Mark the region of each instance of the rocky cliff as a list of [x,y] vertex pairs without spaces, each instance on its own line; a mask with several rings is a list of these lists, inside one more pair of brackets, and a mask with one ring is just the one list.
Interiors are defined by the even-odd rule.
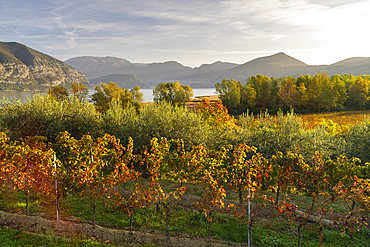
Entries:
[[30,48],[24,45],[14,42],[0,42],[0,83],[11,84],[34,84],[40,86],[44,86],[48,87],[58,85],[62,85],[69,86],[72,82],[77,83],[84,83],[85,85],[89,85],[89,81],[87,80],[86,76],[72,67],[59,60]]

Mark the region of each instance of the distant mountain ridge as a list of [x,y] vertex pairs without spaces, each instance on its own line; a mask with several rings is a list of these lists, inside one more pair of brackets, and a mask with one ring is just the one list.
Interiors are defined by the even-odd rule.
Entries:
[[[132,63],[125,59],[110,57],[78,57],[67,60],[66,63],[74,67],[81,72],[86,74],[89,79],[93,79],[98,77],[115,74],[131,74],[136,76],[146,84],[153,87],[162,82],[176,81],[180,81],[180,83],[196,87],[213,87],[224,78],[239,80],[244,84],[249,77],[259,74],[277,78],[291,76],[307,75],[306,74],[314,75],[322,71],[326,71],[329,76],[337,74],[346,74],[357,75],[370,74],[370,58],[363,57],[351,58],[340,61],[331,65],[308,65],[301,61],[282,52],[276,54],[257,58],[242,64],[229,63],[220,61],[210,64],[204,64],[195,68],[191,68],[183,65],[175,61],[169,61],[161,63],[152,63],[148,64],[138,63]],[[89,66],[87,61],[94,64]]]
[[109,82],[116,82],[119,87],[130,89],[135,88],[133,87],[138,86],[142,89],[146,89],[150,88],[147,84],[143,83],[140,79],[133,75],[129,74],[123,74],[125,75],[119,74],[115,74],[111,75],[107,75],[99,78],[93,79],[90,80],[90,84],[93,86],[99,85],[103,83],[107,84]]
[[103,71],[107,69],[118,68],[125,67],[133,64],[127,60],[122,58],[112,57],[111,56],[103,57],[84,56],[82,57],[78,57],[69,59],[65,62],[71,66],[84,73],[89,79],[94,79],[106,75]]
[[0,83],[7,84],[34,84],[40,86],[70,85],[73,82],[77,83],[81,82],[87,85],[90,84],[85,75],[65,63],[50,56],[32,49],[22,44],[14,42],[0,42]]
[[321,65],[317,66],[308,65],[284,53],[278,53],[273,55],[264,57],[257,58],[241,65],[235,67],[213,80],[208,81],[205,85],[211,86],[218,82],[222,81],[223,78],[230,79],[234,79],[242,82],[243,83],[250,77],[259,74],[277,78],[292,76],[297,77],[301,75],[307,75],[305,74],[315,75],[319,72],[323,71],[327,72],[328,76],[332,76],[336,74],[348,74],[356,76],[359,75],[370,74],[370,58],[351,58],[329,65]]
[[187,83],[204,82],[221,74],[236,66],[237,64],[222,62],[219,61],[211,64],[204,64],[196,68],[191,68],[183,65],[175,61],[168,61],[161,63],[152,63],[148,64],[138,63],[132,63],[127,60],[113,57],[88,57],[78,57],[66,60],[65,63],[67,63],[86,75],[89,80],[98,78],[104,76],[115,74],[130,74],[134,75],[140,79],[145,83],[152,87],[157,85],[158,83],[170,81],[180,81],[183,83]]
[[[153,87],[162,82],[178,81],[182,84],[194,87],[208,87],[213,88],[217,82],[221,82],[223,78],[239,80],[244,84],[249,77],[259,74],[277,78],[310,74],[314,75],[324,70],[330,76],[337,74],[363,75],[370,74],[370,58],[364,57],[349,58],[330,65],[321,65],[315,66],[309,65],[282,52],[273,55],[256,58],[243,64],[230,63],[218,61],[211,64],[206,64],[193,68],[183,65],[175,61],[169,61],[158,63],[132,63],[126,59],[114,57],[98,57],[88,56],[72,58],[64,62],[16,42],[0,42],[0,90],[9,90],[9,85],[32,85],[26,89],[51,87],[57,85],[69,86],[73,82],[81,82],[90,87],[88,77],[94,85],[111,81],[116,82],[120,87],[131,88],[137,85],[142,88]],[[22,90],[22,87],[14,86],[13,90]]]
[[[215,79],[207,83],[216,83],[222,81],[223,78],[234,79],[243,82],[250,77],[254,75],[260,74],[262,75],[273,76],[278,74],[286,68],[307,67],[308,65],[282,52],[269,56],[261,57],[252,60],[241,65],[239,65],[220,75]],[[283,76],[277,76],[280,77],[285,77]]]

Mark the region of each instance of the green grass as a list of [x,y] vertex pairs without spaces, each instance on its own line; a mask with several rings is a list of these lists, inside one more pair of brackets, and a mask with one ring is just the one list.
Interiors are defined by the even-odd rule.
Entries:
[[[297,246],[298,239],[297,234],[297,224],[291,224],[287,221],[280,218],[276,219],[272,218],[270,219],[259,219],[254,223],[252,231],[253,239],[253,243],[259,246]],[[190,236],[207,238],[208,234],[208,222],[203,214],[184,209],[171,210],[170,225],[170,232],[171,236]],[[211,227],[211,238],[238,243],[247,243],[247,222],[231,216],[225,215],[214,215]],[[152,229],[160,231],[164,233],[166,230],[166,219],[165,213],[161,207],[160,213],[154,208],[138,210],[134,215],[134,221],[133,225],[136,230]],[[116,211],[100,202],[97,211],[97,223],[109,224],[121,229],[124,228],[128,229],[130,220],[128,216],[121,212]],[[322,242],[322,246],[346,246],[350,245],[350,240],[348,236],[342,233],[337,229],[324,228]],[[320,240],[319,227],[314,224],[308,224],[302,228],[302,242],[303,246],[319,246]],[[73,197],[69,198],[70,205],[74,212],[79,212],[78,215],[84,219],[88,220],[92,220],[91,207],[78,198]],[[358,246],[370,246],[370,234],[366,231],[360,231],[355,234],[355,241]]]
[[[271,218],[263,218],[257,217],[253,223],[252,236],[253,243],[257,246],[297,246],[298,239],[297,234],[297,225],[288,221],[281,216],[277,218],[271,216]],[[170,236],[208,238],[208,222],[203,213],[181,208],[173,208],[170,214]],[[225,214],[214,214],[211,226],[211,238],[236,243],[247,243],[247,221]],[[166,215],[162,206],[159,211],[152,205],[147,208],[136,210],[134,216],[133,225],[134,231],[145,231],[166,233]],[[115,229],[129,229],[130,219],[128,215],[115,209],[108,203],[103,200],[97,200],[96,215],[96,224]],[[60,200],[62,218],[77,217],[81,219],[82,223],[92,221],[92,207],[87,201],[75,196],[67,196]],[[55,236],[44,236],[25,233],[18,237],[13,237],[20,235],[21,231],[2,229],[1,237],[6,242],[19,241],[24,238],[41,238],[45,241],[59,241],[69,247],[70,241],[81,241],[74,246],[93,246],[94,243],[82,242],[92,240],[77,238],[79,239],[56,240]],[[338,229],[334,229],[323,227],[321,246],[350,246],[350,239],[348,235],[344,234]],[[20,213],[25,211],[24,196],[20,193],[11,193],[11,195],[0,194],[0,208],[9,211]],[[318,225],[309,223],[302,228],[302,246],[320,246],[320,229]],[[49,211],[49,218],[54,218],[54,200],[46,201],[34,196],[31,205],[31,215]],[[370,233],[366,230],[355,232],[355,246],[370,246]],[[312,198],[302,195],[287,195],[302,208],[309,206]],[[204,186],[186,184],[188,194],[198,194],[202,192]],[[166,189],[178,187],[178,183],[165,182]],[[228,198],[237,198],[237,193],[227,189]],[[342,210],[345,209],[340,202],[335,202],[334,206]],[[126,183],[126,189],[133,188],[134,183]],[[28,242],[23,242],[18,246],[27,246]],[[275,197],[275,193],[267,192],[271,196]],[[45,242],[44,246],[53,246]]]
[[68,238],[58,237],[51,233],[48,235],[43,235],[35,233],[30,233],[25,231],[13,229],[2,227],[0,229],[0,242],[2,247],[11,247],[42,246],[48,246],[52,247],[56,246],[60,247],[69,246],[75,246],[79,247],[86,246],[114,246],[109,244],[101,243],[91,238],[90,239],[82,236],[76,236],[72,238]]
[[[26,196],[24,193],[20,192],[15,192],[9,191],[5,193],[0,193],[0,210],[3,210],[8,212],[26,214]],[[29,209],[30,215],[34,214],[40,210],[39,206],[41,201],[41,198],[31,194],[29,197]]]

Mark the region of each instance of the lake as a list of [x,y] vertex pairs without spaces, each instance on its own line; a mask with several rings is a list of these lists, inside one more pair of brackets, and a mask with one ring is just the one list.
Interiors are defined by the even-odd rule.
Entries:
[[[194,96],[194,97],[199,96],[211,95],[215,95],[216,93],[216,89],[214,88],[193,88]],[[153,89],[141,89],[141,93],[142,91],[144,95],[144,102],[153,102]]]
[[[4,98],[9,100],[13,98],[14,99],[24,101],[28,100],[26,99],[28,98],[32,98],[35,93],[30,91],[0,91],[0,100],[1,102]],[[215,88],[193,88],[194,96],[194,97],[199,96],[211,95],[215,95]],[[153,89],[141,89],[141,91],[144,95],[143,99],[145,103],[146,102],[153,102],[153,97],[152,92],[153,94]],[[89,96],[91,96],[94,92],[95,94],[95,90],[91,89],[89,91]],[[44,94],[47,92],[37,92],[36,94],[41,93],[39,94]]]

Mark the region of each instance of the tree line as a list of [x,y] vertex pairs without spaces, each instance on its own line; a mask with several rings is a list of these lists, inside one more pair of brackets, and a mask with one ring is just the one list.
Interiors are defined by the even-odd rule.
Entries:
[[[136,86],[131,90],[119,87],[116,82],[111,82],[111,81],[106,84],[104,83],[95,87],[95,92],[91,97],[91,101],[99,112],[104,113],[108,110],[111,102],[118,101],[124,108],[129,104],[133,105],[138,109],[143,101],[143,94],[140,90],[140,87]],[[162,83],[158,84],[153,91],[153,96],[154,102],[167,102],[174,105],[183,105],[193,97],[193,91],[191,87],[186,85],[185,86],[176,81],[177,82]],[[59,101],[67,98],[72,95],[80,99],[86,99],[88,94],[88,89],[83,83],[71,83],[71,92],[65,87],[63,85],[55,86],[49,89],[49,94]]]
[[[247,79],[245,86],[240,82],[233,79],[224,79],[219,83],[215,83],[216,91],[223,103],[228,109],[231,114],[240,114],[246,112],[251,112],[258,113],[267,109],[274,114],[280,109],[286,111],[293,109],[297,112],[318,112],[345,109],[370,109],[370,76],[335,75],[331,77],[327,76],[326,72],[319,72],[316,76],[302,75],[296,78],[292,77],[277,78],[260,75],[253,76]],[[109,82],[109,83],[96,86],[95,93],[91,96],[91,100],[95,105],[98,111],[103,113],[108,110],[110,102],[118,99],[124,107],[128,104],[133,104],[138,108],[143,100],[143,95],[137,85],[131,90],[118,87],[117,83]],[[154,102],[167,102],[172,104],[183,105],[193,97],[193,91],[190,86],[184,86],[177,82],[162,83],[158,84],[153,91]],[[69,93],[64,86],[56,86],[49,90],[49,94],[53,95],[59,100],[69,96]],[[87,96],[87,89],[82,83],[78,84],[72,83],[72,94],[79,98]]]
[[263,75],[258,75],[248,78],[245,85],[240,82],[233,79],[223,79],[222,82],[216,84],[216,90],[223,102],[233,114],[240,114],[249,110],[249,112],[258,112],[267,109],[271,112],[277,112],[279,108],[285,111],[294,108],[296,112],[317,112],[335,110],[346,108],[349,109],[370,109],[369,95],[370,81],[370,76],[337,75],[330,77],[324,72],[319,72],[316,76],[302,75],[296,78],[292,77],[276,78]]

